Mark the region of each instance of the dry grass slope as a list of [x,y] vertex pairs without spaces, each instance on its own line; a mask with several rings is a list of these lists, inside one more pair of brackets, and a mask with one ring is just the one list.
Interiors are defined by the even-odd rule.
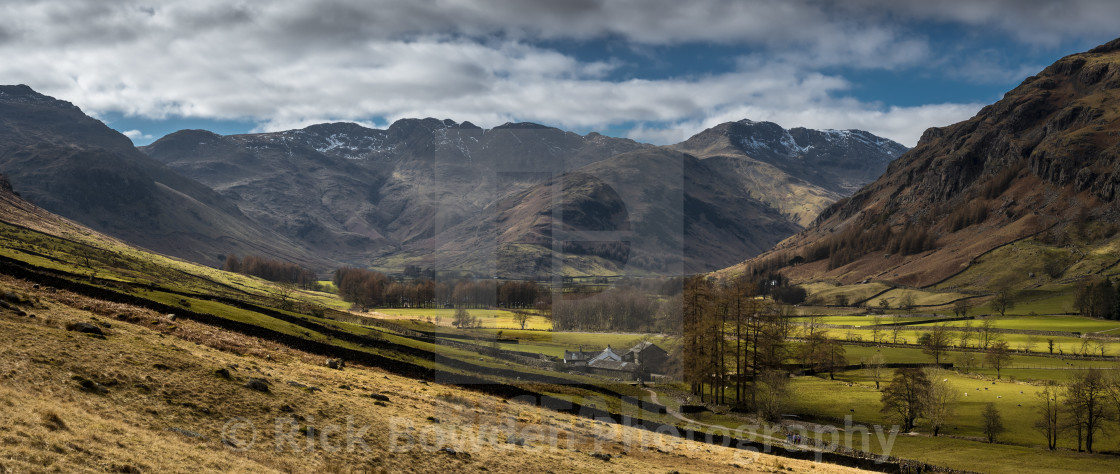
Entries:
[[[270,343],[127,305],[111,304],[62,291],[37,288],[20,280],[0,276],[0,292],[11,292],[26,301],[18,306],[26,315],[9,310],[0,313],[0,406],[0,472],[219,472],[454,472],[470,470],[505,472],[652,472],[672,469],[684,472],[781,472],[786,470],[845,473],[848,469],[692,442],[557,413],[456,388],[394,376],[375,368],[348,366],[342,371],[326,368],[321,358]],[[74,322],[93,323],[105,334],[101,337],[65,329]],[[249,379],[264,379],[270,387],[267,393],[246,388]]]

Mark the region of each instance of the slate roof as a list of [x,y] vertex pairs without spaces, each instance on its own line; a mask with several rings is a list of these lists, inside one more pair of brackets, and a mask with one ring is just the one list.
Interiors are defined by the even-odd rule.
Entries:
[[625,371],[629,372],[638,370],[641,367],[637,364],[627,362],[611,360],[607,359],[608,360],[599,360],[588,363],[588,367],[599,369],[621,371]]
[[608,344],[608,347],[601,352],[590,360],[588,362],[589,365],[599,361],[614,361],[621,362],[623,358],[618,354],[613,351]]

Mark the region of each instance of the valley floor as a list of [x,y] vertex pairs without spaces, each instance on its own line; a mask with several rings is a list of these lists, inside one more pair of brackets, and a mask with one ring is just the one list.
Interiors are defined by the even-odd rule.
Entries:
[[[376,368],[349,366],[342,370],[327,369],[322,358],[271,343],[132,306],[108,303],[65,292],[36,288],[20,280],[0,276],[0,293],[21,301],[0,315],[0,472],[451,472],[474,471],[509,472],[785,472],[848,472],[852,469],[700,443],[563,414],[458,388],[391,375]],[[87,322],[98,335],[66,329]],[[268,391],[249,389],[255,379]]]

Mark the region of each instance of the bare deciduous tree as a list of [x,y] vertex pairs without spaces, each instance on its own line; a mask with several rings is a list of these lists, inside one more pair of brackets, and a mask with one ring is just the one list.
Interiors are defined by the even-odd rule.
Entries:
[[789,393],[789,383],[788,376],[784,371],[776,370],[766,370],[758,378],[759,387],[758,392],[758,408],[759,416],[770,421],[778,421],[785,403],[788,399]]
[[933,326],[930,332],[923,335],[923,353],[933,356],[936,364],[940,364],[940,357],[948,350],[951,343],[951,334],[947,325],[943,323]]
[[463,329],[475,327],[477,326],[478,322],[477,318],[469,314],[469,312],[464,308],[460,307],[455,311],[452,323],[453,326]]
[[908,314],[912,313],[915,306],[915,298],[911,292],[906,292],[899,298],[899,308],[904,311]]
[[903,426],[903,431],[909,431],[913,429],[916,420],[926,412],[927,395],[930,389],[930,381],[923,370],[915,368],[903,368],[897,370],[891,382],[883,391],[881,397],[882,405],[880,412],[889,418],[899,421]]
[[871,323],[872,337],[873,341],[877,346],[882,344],[884,336],[882,328],[880,325],[882,324],[882,316],[874,316]]
[[892,325],[890,328],[892,340],[892,343],[897,344],[899,336],[903,328],[901,324],[901,316],[896,314],[893,318]]
[[930,381],[930,387],[927,394],[926,407],[926,416],[929,420],[935,437],[939,435],[939,431],[949,419],[953,416],[958,402],[961,397],[959,392],[948,382],[947,375],[943,370],[935,369],[926,374]]
[[881,381],[884,369],[884,357],[881,352],[876,352],[865,363],[870,372],[873,379],[876,385],[876,390],[880,390],[880,381]]
[[526,327],[527,323],[529,319],[529,313],[522,311],[516,311],[514,314],[514,319],[519,325],[523,331]]
[[993,310],[997,311],[1001,316],[1005,316],[1007,310],[1015,308],[1015,304],[1011,290],[1007,288],[1003,288],[998,291],[991,303]]
[[998,341],[991,344],[985,355],[985,361],[989,366],[997,370],[997,379],[1000,379],[1000,370],[1005,367],[1011,361],[1011,356],[1008,344],[1004,341]]
[[978,347],[986,351],[993,341],[996,333],[993,330],[993,320],[985,318],[978,328]]
[[971,320],[966,321],[958,334],[958,347],[963,348],[967,348],[969,345],[969,341],[974,337],[974,333],[972,328],[972,324]]
[[1102,429],[1105,422],[1110,419],[1112,410],[1109,401],[1110,389],[1108,381],[1100,369],[1092,368],[1077,375],[1071,384],[1067,386],[1064,396],[1066,412],[1070,417],[1078,436],[1078,450],[1081,451],[1083,440],[1085,450],[1091,453],[1096,433]]
[[1058,436],[1062,431],[1062,426],[1060,423],[1060,412],[1059,389],[1057,385],[1052,383],[1045,386],[1037,395],[1041,401],[1038,407],[1039,418],[1034,422],[1034,427],[1046,437],[1048,449],[1055,450],[1057,445]]
[[990,443],[994,443],[998,435],[1003,432],[1005,428],[1002,422],[1002,418],[994,403],[988,402],[982,414],[982,424],[984,433]]
[[972,307],[972,303],[965,299],[961,299],[954,302],[953,307],[953,311],[956,317],[965,317]]

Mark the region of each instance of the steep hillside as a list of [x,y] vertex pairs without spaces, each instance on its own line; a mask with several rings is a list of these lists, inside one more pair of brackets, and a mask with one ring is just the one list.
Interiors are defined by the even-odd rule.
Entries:
[[269,254],[309,264],[325,262],[301,247],[266,230],[240,212],[235,205],[198,182],[185,178],[136,150],[129,139],[83,113],[71,104],[36,93],[26,86],[0,86],[0,172],[8,176],[14,189],[24,197],[50,211],[76,220],[93,228],[154,250],[209,264],[220,264],[219,255],[231,252]]
[[[755,268],[785,267],[784,273],[800,281],[825,278],[850,283],[874,278],[915,286],[931,285],[968,270],[982,255],[1005,244],[1027,238],[1053,249],[1063,262],[1044,269],[1048,259],[1039,258],[1020,275],[1000,280],[999,285],[1040,283],[1028,279],[1068,277],[1066,268],[1073,268],[1079,251],[1108,248],[1117,231],[1120,176],[1120,39],[1086,52],[1065,57],[1033,76],[967,121],[926,131],[917,147],[895,160],[881,178],[824,211],[817,224],[744,265]],[[983,286],[982,278],[969,284]]]
[[902,145],[860,130],[813,130],[799,127],[787,130],[774,123],[743,120],[721,124],[704,131],[673,147],[706,160],[709,165],[723,174],[734,177],[756,198],[771,205],[802,226],[809,226],[823,209],[879,177],[890,162],[908,149]]

